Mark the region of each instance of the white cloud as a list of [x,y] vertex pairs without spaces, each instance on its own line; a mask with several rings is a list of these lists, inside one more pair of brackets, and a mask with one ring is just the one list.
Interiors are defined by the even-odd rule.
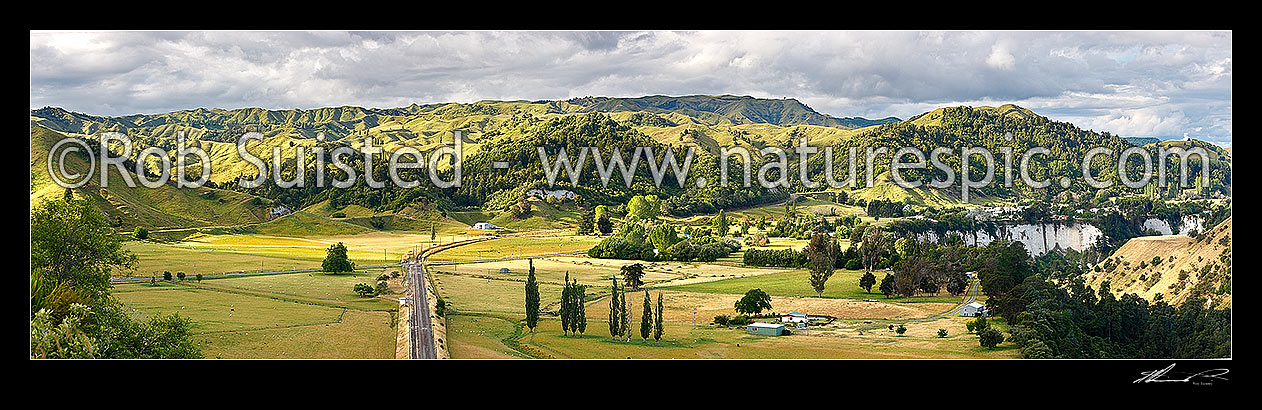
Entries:
[[997,44],[992,47],[991,52],[986,61],[987,64],[996,69],[1009,70],[1013,69],[1015,65],[1015,57],[1007,51],[1006,47]]
[[390,107],[419,103],[496,99],[561,99],[590,95],[625,96],[729,93],[771,98],[794,97],[820,111],[839,116],[906,117],[948,104],[988,105],[1015,103],[1056,119],[1123,135],[1179,136],[1185,133],[1229,145],[1231,137],[1231,32],[711,32],[162,32],[30,33],[31,107],[51,105],[102,116],[162,112],[199,107],[311,108],[335,105]]

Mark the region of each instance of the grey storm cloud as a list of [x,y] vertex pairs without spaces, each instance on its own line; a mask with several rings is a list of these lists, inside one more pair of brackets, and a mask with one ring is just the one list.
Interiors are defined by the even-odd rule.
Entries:
[[585,96],[724,94],[798,98],[819,111],[838,116],[907,117],[943,106],[1018,104],[1055,119],[1121,135],[1200,138],[1231,145],[1232,32],[771,32],[476,32],[31,32],[31,108],[50,105],[97,115],[153,113],[200,107],[286,109],[349,105],[386,108],[421,103],[514,99],[562,99]]

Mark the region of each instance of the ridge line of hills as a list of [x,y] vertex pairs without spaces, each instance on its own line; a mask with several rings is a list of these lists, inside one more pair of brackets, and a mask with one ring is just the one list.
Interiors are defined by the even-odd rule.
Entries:
[[697,95],[674,97],[656,95],[635,98],[585,97],[566,100],[520,100],[498,101],[487,100],[470,103],[440,103],[391,108],[369,108],[353,106],[326,107],[307,110],[301,109],[271,110],[260,108],[225,109],[204,107],[157,114],[136,114],[121,116],[100,116],[75,112],[52,106],[31,110],[32,119],[37,124],[60,132],[91,133],[124,129],[155,128],[172,125],[184,125],[212,129],[251,125],[289,126],[313,132],[324,131],[335,139],[393,122],[403,122],[420,115],[429,114],[447,118],[470,114],[501,115],[530,114],[534,115],[588,113],[643,112],[657,114],[682,114],[704,125],[767,124],[781,126],[813,125],[847,130],[901,121],[896,117],[870,119],[859,117],[836,117],[818,112],[795,99],[766,99],[731,95],[709,96]]

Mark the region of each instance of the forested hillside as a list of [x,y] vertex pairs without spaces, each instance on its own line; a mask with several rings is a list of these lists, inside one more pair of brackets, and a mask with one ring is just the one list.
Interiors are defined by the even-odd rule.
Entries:
[[[1011,148],[1014,169],[1027,149],[1043,147],[1049,152],[1031,157],[1030,174],[1036,180],[1053,182],[1045,189],[1025,187],[1015,169],[1010,176],[1016,184],[1005,186],[1003,173],[996,172],[994,184],[970,190],[970,203],[1011,203],[1034,200],[1070,202],[1138,194],[1164,199],[1230,197],[1231,167],[1229,151],[1199,142],[1162,142],[1160,146],[1201,146],[1212,154],[1210,185],[1200,183],[1201,162],[1190,161],[1192,187],[1156,190],[1156,178],[1145,189],[1122,188],[1116,166],[1118,154],[1133,145],[1107,132],[1097,132],[1050,120],[1018,106],[941,108],[903,121],[830,117],[791,99],[774,100],[729,96],[648,97],[636,98],[587,97],[563,101],[488,101],[469,104],[435,104],[386,109],[334,107],[311,110],[195,109],[164,114],[103,117],[70,112],[54,107],[31,110],[32,128],[82,137],[108,131],[124,132],[133,138],[133,155],[149,146],[174,150],[179,132],[213,157],[211,186],[234,190],[299,209],[328,200],[335,208],[353,204],[381,211],[396,211],[419,202],[443,211],[472,206],[498,212],[518,202],[527,189],[548,188],[537,150],[542,146],[553,161],[562,146],[575,164],[582,146],[601,147],[605,166],[614,148],[620,148],[628,163],[635,146],[651,149],[658,165],[669,147],[681,167],[688,147],[698,150],[688,179],[681,188],[671,170],[660,188],[654,187],[647,161],[640,161],[632,187],[625,187],[617,170],[608,187],[601,186],[593,156],[589,155],[577,188],[562,170],[556,187],[574,190],[582,207],[620,203],[635,195],[659,194],[667,213],[685,215],[779,201],[789,193],[829,189],[805,186],[799,181],[798,160],[792,149],[802,137],[815,146],[833,146],[834,180],[844,180],[847,174],[847,148],[858,147],[856,185],[846,188],[852,201],[884,200],[915,205],[949,206],[961,204],[961,148],[984,147],[992,152],[1000,172],[1005,162],[1003,151]],[[262,188],[237,189],[237,178],[254,175],[254,167],[237,156],[235,142],[246,131],[258,131],[266,138],[248,146],[252,154],[265,158],[275,148],[286,158],[281,173],[287,180],[296,175],[296,151],[322,147],[327,154],[337,147],[362,147],[368,138],[388,154],[406,146],[426,152],[451,143],[455,129],[465,132],[463,186],[444,189],[433,187],[423,170],[403,170],[404,179],[423,181],[417,188],[369,188],[361,182],[347,190],[313,186],[279,190],[270,179]],[[757,154],[759,149],[777,147],[788,150],[788,188],[743,188],[740,157],[731,157],[730,188],[720,188],[718,149],[739,146]],[[945,179],[945,174],[932,166],[901,171],[903,179],[925,183],[916,189],[896,186],[889,171],[892,153],[902,147],[916,147],[928,155],[934,147],[952,150],[939,158],[957,174],[950,186],[940,189],[926,186],[932,179]],[[1090,165],[1097,179],[1115,182],[1112,188],[1096,191],[1081,178],[1081,160],[1087,151],[1098,146],[1112,150],[1112,154],[1098,156]],[[874,161],[874,187],[865,188],[865,148],[886,148]],[[824,180],[823,150],[806,161],[809,174],[816,183]],[[982,179],[984,162],[975,156],[968,166],[972,180]],[[1140,157],[1132,156],[1125,171],[1135,179],[1144,166]],[[754,186],[759,168],[777,156],[754,157],[750,169]],[[390,179],[380,156],[372,173],[376,182]],[[343,158],[358,173],[364,172],[362,155]],[[1168,159],[1167,177],[1178,177],[1177,157]],[[314,159],[305,162],[305,179],[315,182]],[[342,171],[326,163],[326,178],[342,178]],[[445,161],[438,166],[444,181],[453,177]],[[765,176],[774,181],[783,172],[773,166]],[[492,169],[493,162],[508,162],[507,169]],[[156,160],[151,158],[146,167],[156,175]],[[1158,144],[1143,147],[1155,153]]]

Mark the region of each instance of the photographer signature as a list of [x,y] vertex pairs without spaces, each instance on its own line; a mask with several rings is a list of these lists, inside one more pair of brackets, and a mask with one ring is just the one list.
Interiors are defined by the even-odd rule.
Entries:
[[[1199,372],[1183,378],[1162,378],[1167,375],[1176,366],[1173,363],[1166,368],[1158,370],[1142,372],[1143,377],[1136,380],[1132,383],[1172,382],[1191,382],[1194,384],[1211,384],[1212,380],[1197,382],[1193,380],[1199,378],[1206,379],[1229,380],[1222,376],[1230,371],[1227,369],[1212,369]],[[1174,374],[1187,374],[1177,372]]]

